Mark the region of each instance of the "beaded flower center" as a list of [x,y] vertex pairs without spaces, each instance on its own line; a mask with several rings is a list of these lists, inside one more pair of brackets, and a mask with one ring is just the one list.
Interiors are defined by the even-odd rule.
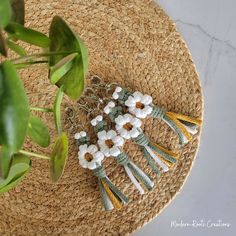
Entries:
[[145,107],[143,103],[139,102],[136,103],[136,108],[143,109],[145,108],[143,107]]
[[86,153],[85,155],[85,159],[89,162],[91,162],[93,159],[93,155],[89,153]]
[[127,123],[122,127],[128,131],[132,130],[133,126],[131,123]]
[[105,144],[110,148],[112,148],[114,146],[114,142],[110,139],[109,139],[105,141]]

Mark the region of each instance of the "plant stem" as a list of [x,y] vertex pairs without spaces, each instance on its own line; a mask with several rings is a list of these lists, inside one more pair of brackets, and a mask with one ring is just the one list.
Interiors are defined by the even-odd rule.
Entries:
[[51,108],[46,108],[34,107],[30,107],[30,110],[34,111],[47,112],[53,112],[53,109]]
[[64,85],[62,85],[59,89],[57,93],[54,105],[55,114],[54,112],[55,123],[57,128],[58,134],[61,134],[62,133],[61,116],[61,104],[63,99],[64,93]]
[[46,60],[43,60],[39,61],[35,61],[20,63],[15,64],[17,63],[12,63],[15,65],[16,69],[24,69],[31,66],[32,65],[39,64],[48,63],[48,61]]
[[66,52],[51,52],[43,53],[33,54],[22,57],[21,57],[11,60],[11,62],[15,64],[18,63],[26,62],[32,59],[38,58],[41,57],[47,57],[55,55],[69,55],[69,54],[77,52],[78,51],[70,51],[72,52],[66,51],[68,52],[64,51]]
[[22,150],[20,150],[19,153],[29,156],[30,156],[42,159],[50,160],[51,158],[47,156],[45,156],[41,154],[33,153],[28,151]]

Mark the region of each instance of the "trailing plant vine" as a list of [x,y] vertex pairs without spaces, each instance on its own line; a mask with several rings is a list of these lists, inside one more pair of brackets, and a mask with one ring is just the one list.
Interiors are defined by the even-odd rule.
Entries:
[[[61,105],[64,94],[74,100],[79,98],[84,89],[84,79],[88,66],[88,55],[87,48],[79,37],[74,33],[63,19],[58,16],[54,17],[51,23],[49,33],[49,37],[42,33],[24,26],[25,17],[24,4],[24,0],[1,0],[0,7],[0,54],[5,58],[0,65],[0,171],[0,193],[5,192],[17,185],[29,171],[31,166],[31,158],[40,158],[50,162],[50,168],[51,178],[54,182],[58,181],[63,172],[68,155],[68,138],[62,127],[61,120]],[[34,107],[30,106],[23,84],[18,73],[18,69],[23,69],[38,64],[44,64],[48,65],[48,73],[51,84],[57,86],[58,90],[55,96],[54,106],[50,108],[38,107]],[[49,146],[50,142],[50,135],[46,124],[38,117],[32,115],[32,111],[46,112],[53,113],[58,136],[54,144],[53,150],[49,156],[39,153],[33,153],[23,148],[26,137],[28,137],[35,143],[40,146],[45,148]],[[42,53],[27,54],[26,50],[18,43],[21,41],[42,48]],[[7,58],[9,49],[14,51],[19,57],[11,59]]]

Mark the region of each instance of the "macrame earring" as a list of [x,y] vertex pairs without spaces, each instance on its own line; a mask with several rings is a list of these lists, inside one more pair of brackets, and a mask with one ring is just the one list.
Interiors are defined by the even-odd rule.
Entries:
[[154,184],[153,182],[147,174],[131,160],[128,156],[123,150],[122,148],[124,143],[124,139],[114,130],[112,129],[108,130],[107,128],[107,124],[106,122],[100,114],[91,121],[91,123],[98,137],[98,144],[101,150],[106,157],[112,157],[116,160],[118,164],[124,167],[125,171],[133,184],[139,190],[140,194],[144,194],[145,192],[141,185],[141,184],[145,186],[147,190],[151,190],[153,188]]
[[158,174],[160,172],[157,165],[161,167],[165,173],[176,163],[178,158],[178,154],[168,150],[165,148],[149,140],[147,136],[143,132],[141,128],[142,123],[141,120],[128,113],[124,114],[121,106],[116,106],[114,102],[111,101],[105,106],[104,111],[110,117],[111,121],[115,123],[116,131],[125,139],[131,139],[141,146],[144,155],[154,172]]
[[125,88],[120,87],[116,87],[116,88],[112,96],[116,100],[125,105],[130,113],[138,118],[145,118],[148,116],[152,116],[153,118],[157,118],[162,120],[166,123],[178,134],[180,146],[181,145],[185,144],[192,139],[192,135],[197,134],[197,127],[202,125],[202,120],[179,114],[172,112],[168,112],[152,103],[152,97],[148,95],[137,92],[132,93]]
[[105,170],[102,165],[102,162],[104,158],[104,154],[100,151],[99,151],[97,146],[92,144],[90,144],[90,140],[86,133],[87,132],[81,131],[83,132],[77,133],[75,134],[75,138],[79,147],[78,157],[80,165],[84,168],[86,168],[92,170],[94,174],[98,179],[98,181],[101,197],[102,202],[105,209],[106,211],[111,210],[115,207],[117,209],[121,209],[122,205],[122,204],[126,204],[128,202],[128,198],[113,184],[107,176]]

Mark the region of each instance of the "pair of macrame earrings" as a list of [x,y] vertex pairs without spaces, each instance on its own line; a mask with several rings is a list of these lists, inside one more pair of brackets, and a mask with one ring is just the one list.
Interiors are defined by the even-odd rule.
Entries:
[[128,199],[111,181],[107,176],[102,164],[104,157],[113,157],[124,169],[131,181],[140,193],[144,194],[143,186],[150,191],[154,185],[153,180],[137,165],[132,161],[122,148],[126,139],[130,139],[139,145],[148,163],[154,172],[159,176],[161,172],[159,168],[166,172],[177,162],[178,154],[171,151],[153,142],[146,136],[141,128],[142,120],[148,116],[162,120],[166,123],[175,131],[179,138],[179,142],[181,146],[185,144],[192,139],[192,135],[197,134],[197,127],[201,125],[201,120],[171,112],[167,112],[163,109],[153,104],[151,96],[137,92],[132,93],[125,88],[117,87],[112,95],[113,101],[109,101],[104,108],[104,112],[115,125],[115,129],[107,130],[107,123],[102,115],[97,116],[90,121],[98,138],[97,145],[91,144],[88,136],[84,131],[75,134],[75,139],[77,140],[79,148],[78,156],[80,165],[93,171],[94,175],[98,177],[98,181],[101,197],[105,210],[110,210],[114,208],[121,209],[122,205],[128,203]]

